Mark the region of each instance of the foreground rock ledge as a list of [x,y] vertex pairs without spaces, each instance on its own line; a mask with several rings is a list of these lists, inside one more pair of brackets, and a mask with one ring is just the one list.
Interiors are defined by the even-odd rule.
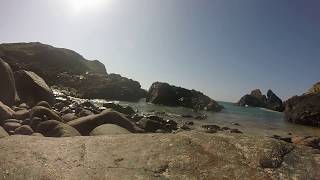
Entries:
[[304,147],[293,146],[284,142],[262,137],[253,137],[244,135],[219,133],[215,134],[207,134],[194,131],[175,134],[138,134],[91,137],[51,138],[24,136],[11,136],[0,139],[0,179],[287,179],[291,178],[300,179],[315,179],[320,176],[320,156],[319,151]]

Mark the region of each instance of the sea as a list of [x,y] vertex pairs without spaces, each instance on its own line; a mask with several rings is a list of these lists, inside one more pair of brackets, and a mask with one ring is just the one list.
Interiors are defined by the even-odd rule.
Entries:
[[[223,127],[236,128],[247,134],[267,136],[279,135],[280,136],[320,136],[320,128],[313,127],[296,124],[288,122],[284,119],[284,113],[280,112],[272,111],[267,109],[254,107],[242,107],[234,105],[234,103],[224,102],[217,102],[225,108],[220,112],[211,112],[205,111],[199,112],[195,112],[191,109],[182,107],[171,107],[149,103],[148,103],[143,99],[136,103],[128,102],[124,102],[120,101],[119,104],[124,105],[128,105],[132,107],[141,113],[156,112],[169,114],[172,120],[179,120],[183,119],[187,121],[192,121],[196,124],[214,124]],[[181,118],[182,115],[190,115],[194,117],[201,114],[206,114],[207,118],[203,120],[199,120],[192,118]]]

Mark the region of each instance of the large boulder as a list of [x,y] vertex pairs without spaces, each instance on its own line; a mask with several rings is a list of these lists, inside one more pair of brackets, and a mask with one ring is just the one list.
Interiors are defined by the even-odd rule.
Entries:
[[130,134],[131,132],[126,129],[123,128],[117,125],[111,124],[105,124],[101,125],[97,127],[90,132],[90,136],[94,136],[109,135],[126,134]]
[[42,106],[36,106],[32,108],[30,112],[30,119],[33,119],[35,117],[44,118],[52,120],[55,120],[62,121],[61,117],[53,110],[47,108]]
[[0,58],[0,83],[1,81],[0,90],[0,101],[9,106],[16,104],[14,103],[18,101],[18,97],[15,86],[15,81],[13,75],[13,73],[9,65],[4,61]]
[[320,93],[316,94],[309,94],[298,96],[296,96],[292,97],[285,102],[285,119],[290,122],[300,124],[312,126],[316,127],[320,127]]
[[0,125],[4,120],[9,119],[13,117],[15,113],[11,108],[4,104],[0,101]]
[[217,103],[217,102],[200,92],[195,90],[190,90],[183,88],[170,85],[166,83],[158,82],[154,82],[151,86],[148,92],[146,101],[149,102],[156,104],[160,104],[170,106],[181,106],[195,109],[196,110],[202,110],[221,111],[223,107]]
[[92,130],[101,125],[106,124],[115,124],[126,129],[131,132],[141,132],[141,129],[139,128],[132,122],[123,115],[122,114],[115,111],[107,110],[105,110],[99,114],[95,115],[91,115],[79,118],[68,122],[69,125],[75,128],[83,135],[89,135]]
[[305,93],[300,96],[294,96],[288,99],[285,103],[285,119],[290,122],[300,124],[312,126],[316,127],[320,127],[320,94],[319,87],[320,83],[318,82],[311,88]]
[[29,71],[21,70],[14,73],[14,76],[16,83],[17,90],[21,101],[25,102],[31,106],[33,106],[37,104],[37,103],[41,101],[45,101],[51,104],[55,103],[54,102],[54,96],[52,91],[50,88],[43,79],[33,72]]
[[81,134],[74,128],[68,125],[58,121],[54,120],[49,120],[40,123],[37,128],[37,132],[42,134],[47,137],[66,137],[81,136]]
[[244,95],[236,104],[236,105],[240,106],[244,106],[259,107],[266,108],[271,110],[278,111],[282,112],[284,110],[284,106],[282,101],[272,90],[268,90],[267,95],[268,96],[266,96],[262,94],[260,89],[255,89],[249,94]]
[[85,180],[94,179],[110,179],[114,180],[133,179],[237,179],[307,179],[318,179],[320,175],[320,152],[304,146],[296,146],[277,140],[265,137],[249,136],[238,134],[221,133],[211,134],[189,131],[175,134],[130,134],[89,137],[48,138],[29,136],[13,136],[0,139],[0,169],[3,179],[13,179],[17,180],[32,179],[50,179],[72,180],[81,179]]

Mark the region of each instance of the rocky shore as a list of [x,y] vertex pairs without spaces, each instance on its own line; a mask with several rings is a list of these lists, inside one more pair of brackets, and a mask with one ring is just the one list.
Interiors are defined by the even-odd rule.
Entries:
[[[200,92],[157,82],[152,85],[148,92],[142,90],[139,83],[119,75],[110,74],[96,61],[92,63],[72,51],[36,43],[25,44],[6,44],[0,45],[0,76],[0,154],[0,179],[291,179],[318,179],[320,166],[320,137],[297,137],[293,135],[286,137],[275,136],[265,137],[246,135],[239,128],[221,127],[214,124],[196,123],[206,118],[203,110],[220,111],[223,107],[209,97]],[[198,112],[199,116],[181,115],[174,119],[164,112],[142,112],[129,106],[124,106],[111,102],[95,103],[85,98],[96,98],[134,101],[147,96],[147,101],[157,104],[188,107]],[[270,108],[279,108],[280,102],[272,92],[268,92],[265,100],[261,92],[255,91],[249,95],[267,103]],[[45,63],[50,63],[52,69],[45,69]],[[80,61],[79,68],[74,68]],[[232,127],[240,125],[235,122]],[[59,63],[53,63],[57,58]]]

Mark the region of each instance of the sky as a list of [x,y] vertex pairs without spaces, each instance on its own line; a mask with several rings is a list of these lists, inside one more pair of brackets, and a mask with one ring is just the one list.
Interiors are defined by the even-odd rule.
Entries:
[[108,73],[117,73],[140,82],[143,88],[148,89],[152,83],[156,81],[167,82],[174,85],[201,91],[216,100],[235,102],[255,88],[259,88],[265,93],[270,88],[284,100],[294,95],[302,94],[320,79],[320,1],[315,0],[145,0],[0,0],[0,43],[19,42],[40,42],[74,50],[88,59],[96,59],[105,64]]

